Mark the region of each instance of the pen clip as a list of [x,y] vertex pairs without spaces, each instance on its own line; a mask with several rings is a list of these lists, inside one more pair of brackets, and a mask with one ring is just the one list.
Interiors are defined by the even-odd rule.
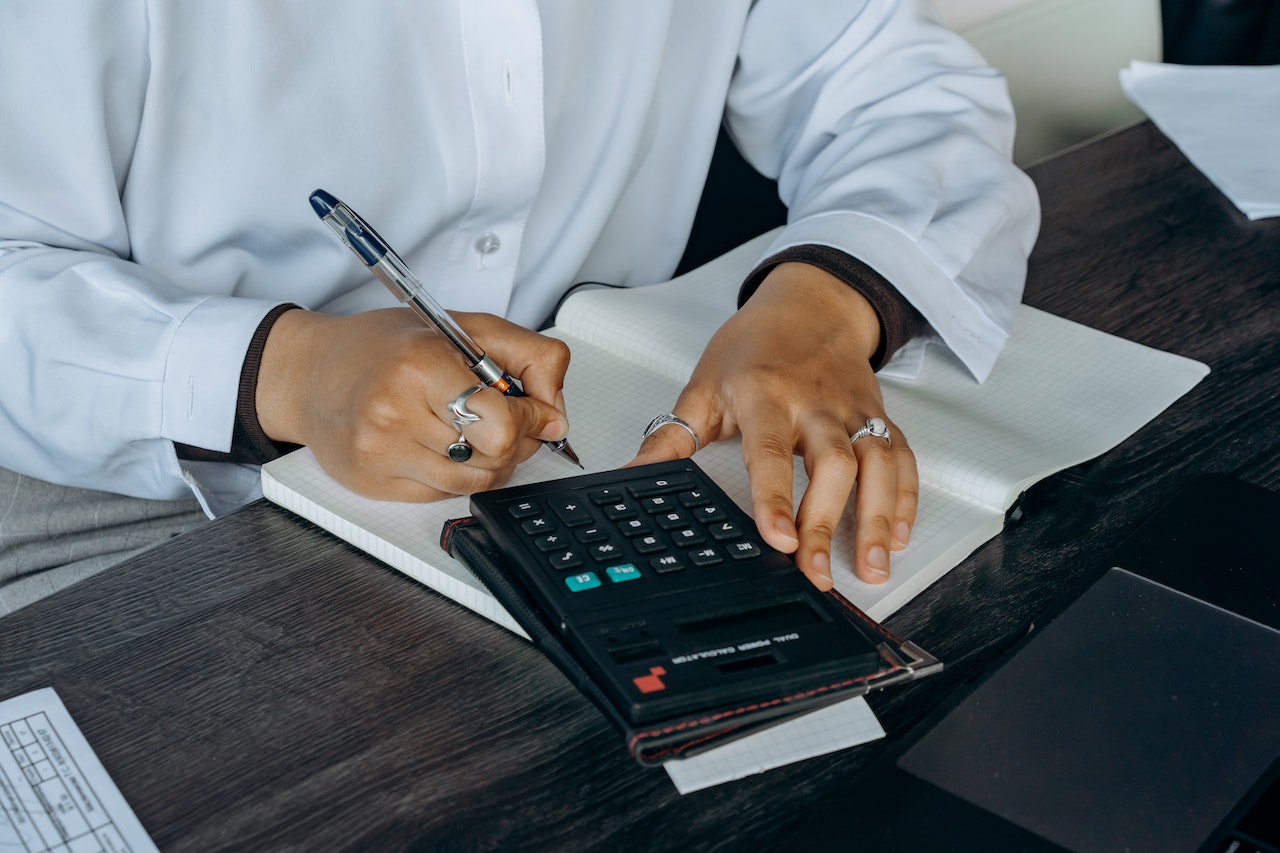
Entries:
[[323,190],[316,190],[311,197],[311,203],[323,222],[330,227],[339,238],[366,266],[373,267],[390,252],[389,246],[373,228],[366,223],[345,204]]
[[444,307],[438,304],[399,256],[374,228],[350,207],[325,190],[317,189],[310,195],[310,203],[321,220],[398,299],[412,308],[427,325],[435,329],[452,343],[468,364],[487,384],[495,384],[490,375],[491,371],[481,365],[486,358],[485,353],[456,322]]

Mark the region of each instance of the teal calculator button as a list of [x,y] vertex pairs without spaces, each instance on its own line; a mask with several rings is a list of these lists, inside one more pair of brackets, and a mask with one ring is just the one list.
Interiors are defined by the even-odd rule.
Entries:
[[565,582],[571,592],[578,592],[602,586],[601,581],[594,572],[586,572],[580,574],[569,576],[565,578]]
[[606,571],[608,576],[612,582],[618,583],[640,579],[642,575],[639,569],[634,564],[628,563],[608,567]]

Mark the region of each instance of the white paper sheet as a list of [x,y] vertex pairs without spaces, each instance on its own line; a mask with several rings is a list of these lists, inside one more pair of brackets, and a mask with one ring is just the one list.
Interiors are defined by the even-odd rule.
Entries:
[[0,702],[0,850],[19,850],[25,853],[101,851],[108,853],[158,851],[52,688],[44,688]]
[[855,697],[818,710],[690,758],[665,762],[664,766],[679,792],[683,794],[766,771],[786,764],[843,749],[883,737],[885,732],[863,697]]
[[1186,66],[1136,61],[1119,73],[1122,90],[1235,205],[1251,220],[1280,215],[1280,66]]

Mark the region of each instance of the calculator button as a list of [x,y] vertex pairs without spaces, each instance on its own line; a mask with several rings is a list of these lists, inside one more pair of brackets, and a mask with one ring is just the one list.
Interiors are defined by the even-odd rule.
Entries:
[[544,534],[554,530],[555,526],[549,519],[543,516],[527,519],[521,522],[521,527],[526,534],[533,535]]
[[622,549],[616,544],[609,542],[591,546],[589,550],[590,555],[597,561],[605,561],[615,559],[622,554]]
[[645,511],[652,514],[667,511],[671,509],[677,505],[675,498],[667,495],[659,495],[659,496],[643,499],[641,504]]
[[508,511],[511,516],[518,519],[526,518],[541,514],[541,508],[536,502],[528,501],[522,501],[508,506]]
[[743,535],[743,531],[740,525],[733,521],[723,521],[714,523],[708,526],[708,530],[713,538],[718,541],[722,541],[739,538]]
[[707,547],[690,552],[690,560],[696,566],[702,567],[714,565],[723,562],[723,558],[720,553],[715,548]]
[[599,587],[601,586],[601,582],[597,575],[593,572],[587,572],[574,575],[565,578],[565,584],[571,592],[578,592]]
[[704,523],[708,523],[723,520],[727,518],[727,514],[723,508],[715,505],[709,505],[694,509],[694,516]]
[[663,530],[671,530],[676,528],[687,527],[691,522],[690,517],[684,513],[679,511],[674,511],[655,516],[655,520]]
[[594,518],[584,501],[576,497],[552,499],[549,504],[558,517],[569,527],[585,525],[592,523]]
[[665,573],[683,570],[685,567],[683,562],[675,555],[667,554],[650,560],[650,566],[656,571],[660,573]]
[[706,489],[694,489],[689,491],[683,492],[678,496],[680,502],[683,506],[691,508],[705,505],[710,503],[711,497]]
[[665,477],[635,482],[628,485],[628,491],[637,498],[642,498],[657,495],[689,490],[695,487],[695,483],[689,475],[675,475],[670,477]]
[[705,541],[705,536],[698,530],[694,528],[687,528],[671,532],[670,535],[673,542],[678,545],[687,547],[699,544]]
[[611,520],[618,520],[635,517],[637,515],[637,511],[634,505],[624,502],[610,504],[603,507],[603,511],[606,517]]
[[626,492],[623,489],[614,487],[608,487],[600,489],[594,490],[588,493],[588,497],[595,505],[600,506],[611,504],[624,502],[627,496]]
[[647,521],[637,518],[622,521],[617,525],[619,530],[626,536],[635,536],[650,533],[652,529],[651,525]]
[[606,569],[606,574],[612,582],[619,583],[636,580],[642,577],[640,570],[634,564],[629,563],[625,564],[611,566]]
[[642,554],[654,553],[665,549],[667,545],[665,540],[650,534],[638,537],[632,540],[633,547]]
[[609,536],[609,531],[605,528],[598,526],[592,526],[575,529],[574,533],[579,542],[586,544],[607,540]]
[[726,547],[731,557],[739,560],[757,557],[761,555],[761,549],[752,541],[742,541],[730,543]]
[[560,549],[566,546],[569,542],[568,538],[564,535],[557,533],[551,533],[534,539],[534,544],[540,551],[549,553]]
[[550,556],[549,562],[552,568],[563,571],[571,568],[575,568],[582,565],[583,561],[581,553],[575,550],[565,550]]

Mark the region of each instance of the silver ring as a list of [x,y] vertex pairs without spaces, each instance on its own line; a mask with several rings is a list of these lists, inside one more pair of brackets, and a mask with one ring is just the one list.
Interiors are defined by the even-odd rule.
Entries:
[[698,451],[701,445],[699,436],[693,428],[686,422],[669,411],[656,417],[648,424],[641,438],[646,439],[663,426],[676,425],[682,427],[691,437],[694,443],[694,454]]
[[465,436],[460,433],[456,441],[450,444],[447,451],[449,458],[456,462],[465,462],[470,459],[473,453],[473,448],[468,442]]
[[484,389],[486,385],[478,384],[459,394],[448,406],[449,411],[454,415],[453,424],[460,431],[464,425],[481,421],[481,416],[468,409],[466,403],[474,394]]
[[885,439],[886,443],[891,443],[891,439],[890,432],[884,420],[877,417],[867,418],[864,426],[857,430],[849,439],[850,444],[865,436],[872,436]]

